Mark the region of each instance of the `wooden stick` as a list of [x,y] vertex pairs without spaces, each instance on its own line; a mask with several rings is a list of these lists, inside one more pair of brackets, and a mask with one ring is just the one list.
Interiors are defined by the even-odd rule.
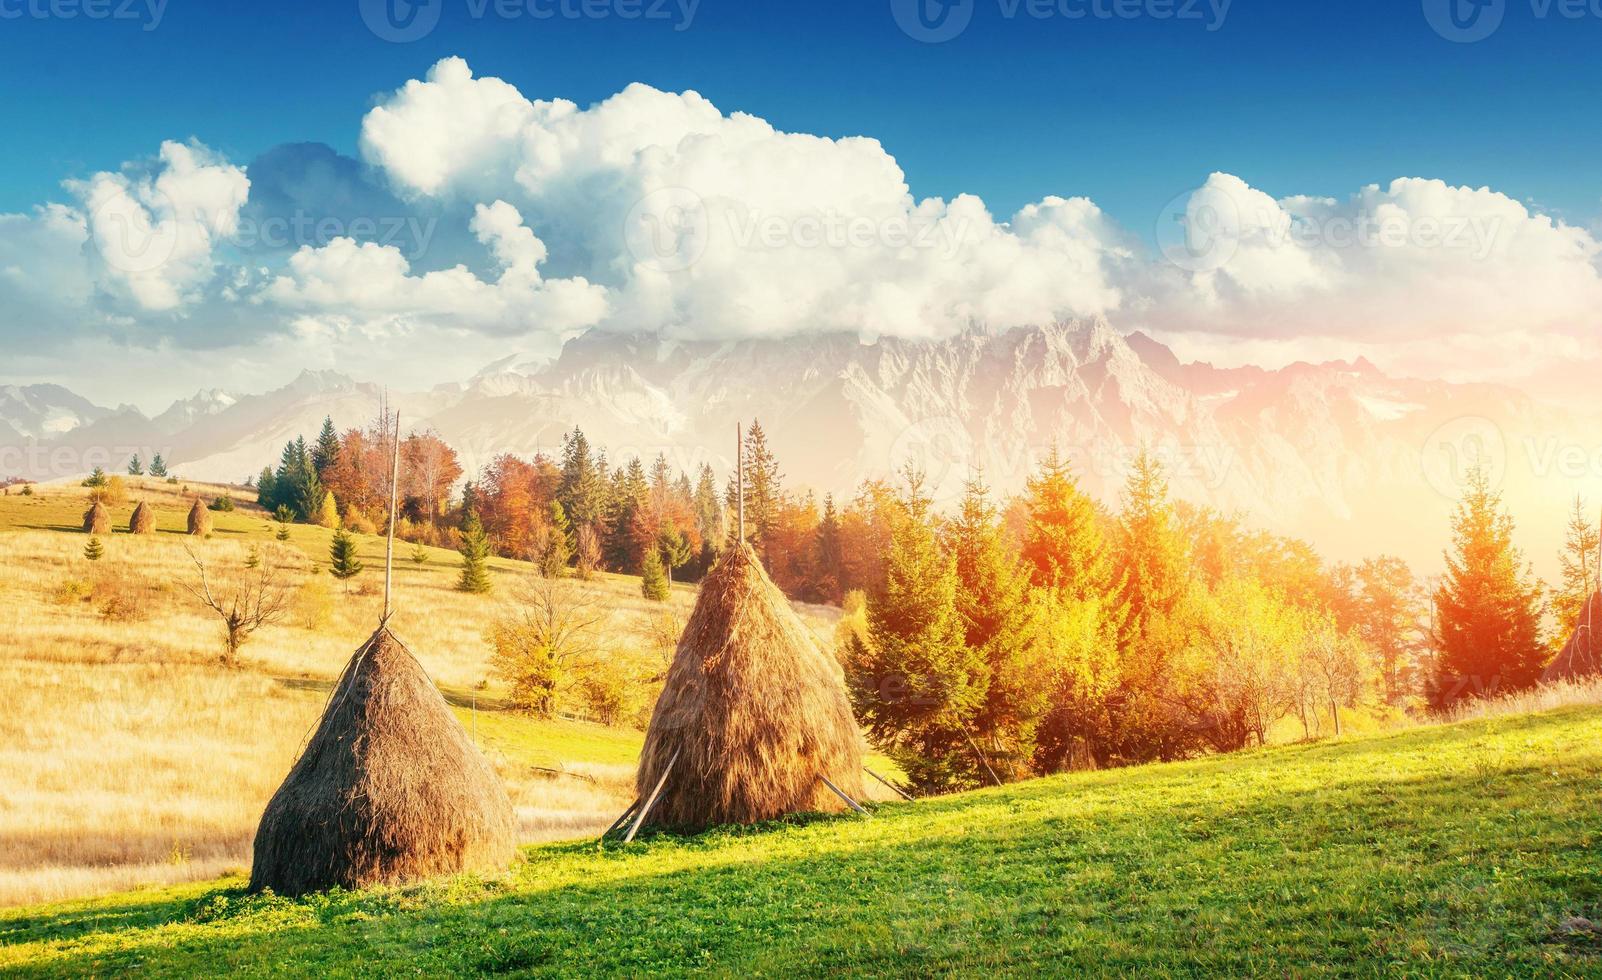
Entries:
[[391,614],[391,600],[393,557],[393,550],[397,512],[398,488],[398,468],[400,445],[400,425],[398,411],[395,415],[393,455],[392,460],[392,480],[388,530],[386,546],[385,585],[383,618],[386,622]]
[[904,799],[910,802],[915,800],[909,794],[882,776],[864,765],[863,770],[882,784],[891,789]]
[[599,837],[603,842],[605,838],[618,829],[627,821],[630,816],[634,814],[641,801],[636,797],[625,810],[607,830]]
[[745,538],[744,478],[743,457],[743,437],[741,424],[737,422],[737,500],[738,522],[738,541],[744,544]]
[[679,750],[675,750],[653,791],[637,814],[634,822],[625,838],[624,843],[632,842],[658,798],[679,755]]
[[868,812],[863,807],[830,781],[827,777],[820,774],[820,778],[824,784],[845,802],[849,806],[858,813],[867,816]]
[[996,786],[1002,786],[1002,782],[991,767],[984,755],[972,738],[965,730],[964,734],[970,746],[975,752],[977,757],[991,777]]

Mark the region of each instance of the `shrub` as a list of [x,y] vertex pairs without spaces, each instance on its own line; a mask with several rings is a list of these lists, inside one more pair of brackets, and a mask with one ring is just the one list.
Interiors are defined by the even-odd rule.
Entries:
[[81,579],[69,578],[58,584],[51,592],[51,602],[62,605],[69,605],[86,600],[90,597],[92,590],[89,583]]
[[31,484],[25,484],[22,488],[20,492],[22,496],[31,496],[35,493]]
[[102,482],[91,487],[90,494],[90,499],[104,504],[108,506],[116,506],[125,502],[127,496],[126,485],[122,478],[117,476],[103,478]]
[[217,496],[209,506],[209,510],[220,512],[232,512],[235,508],[234,502],[228,494]]
[[636,674],[614,661],[606,660],[586,665],[576,685],[576,692],[583,711],[591,719],[606,725],[616,725],[635,714],[641,700],[641,687]]

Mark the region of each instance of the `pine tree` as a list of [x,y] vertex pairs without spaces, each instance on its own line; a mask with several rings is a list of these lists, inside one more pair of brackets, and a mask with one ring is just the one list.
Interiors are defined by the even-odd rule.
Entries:
[[365,566],[357,556],[357,544],[351,535],[343,529],[335,530],[330,547],[330,573],[337,579],[345,581],[362,572]]
[[261,563],[261,556],[258,548],[254,543],[248,548],[245,563],[245,568],[253,570],[259,568]]
[[823,514],[815,531],[815,580],[811,590],[820,601],[838,603],[843,598],[844,562],[844,545],[838,513],[832,495],[825,495]]
[[272,511],[276,505],[275,501],[276,491],[276,480],[272,467],[264,467],[257,479],[258,504],[265,509]]
[[488,539],[476,510],[469,509],[464,520],[459,551],[462,556],[462,566],[457,588],[462,591],[473,593],[488,593],[492,586],[487,566],[490,550]]
[[168,476],[166,464],[161,453],[154,453],[154,455],[149,466],[149,475],[158,478],[164,478]]
[[98,536],[91,536],[84,549],[84,557],[90,561],[97,561],[104,555],[104,548]]
[[429,555],[427,550],[421,542],[414,542],[410,557],[411,561],[418,565],[422,565],[427,563],[429,559]]
[[1142,630],[1152,616],[1168,614],[1183,594],[1187,584],[1185,545],[1176,528],[1173,508],[1168,498],[1168,484],[1160,462],[1148,449],[1142,448],[1135,460],[1123,491],[1118,572],[1123,584],[1122,597],[1129,611],[1129,624],[1134,631]]
[[619,470],[613,478],[614,503],[607,543],[607,557],[612,567],[621,572],[632,574],[640,570],[647,541],[642,541],[639,533],[649,489],[643,466],[637,457],[632,457],[626,469]]
[[725,538],[723,509],[717,493],[715,477],[710,465],[703,464],[699,473],[693,497],[698,530],[705,547],[718,549]]
[[325,479],[329,469],[336,461],[341,447],[340,440],[330,417],[326,417],[318,437],[310,452],[310,464],[320,480]]
[[916,786],[938,788],[976,784],[978,762],[969,746],[969,728],[981,706],[986,692],[986,666],[966,644],[963,623],[956,606],[957,576],[955,561],[941,550],[929,514],[930,503],[919,476],[910,472],[885,559],[885,577],[869,598],[867,639],[853,634],[847,644],[845,669],[849,691],[858,717],[876,743],[887,747]]
[[102,467],[95,466],[90,475],[82,481],[82,486],[90,488],[101,488],[106,486],[109,480]]
[[539,565],[540,573],[547,578],[557,577],[565,571],[572,557],[574,545],[573,533],[561,503],[552,499],[549,516],[550,525]]
[[1028,580],[1003,540],[998,515],[980,475],[976,475],[967,482],[959,513],[946,532],[949,549],[955,561],[957,585],[954,601],[964,629],[965,643],[985,667],[985,698],[973,721],[974,736],[992,746],[991,756],[1006,756],[1013,772],[1020,775],[1032,753],[1034,728],[1046,709],[1045,688],[1040,682],[1033,610],[1030,605]]
[[655,550],[659,551],[669,581],[671,584],[673,570],[687,564],[692,556],[689,537],[672,522],[663,523],[657,534]]
[[1079,601],[1102,600],[1113,593],[1118,582],[1095,503],[1079,488],[1067,463],[1053,446],[1037,474],[1028,480],[1026,497],[1027,521],[1021,555],[1034,584]]
[[659,550],[655,546],[646,548],[641,561],[641,589],[643,597],[652,601],[665,601],[669,596],[669,585]]
[[587,439],[579,428],[575,427],[572,433],[565,437],[562,452],[562,470],[556,496],[573,527],[593,525],[605,519],[605,478],[604,464],[599,465],[592,453]]
[[1446,573],[1436,593],[1438,654],[1431,701],[1440,708],[1465,698],[1488,696],[1533,685],[1546,657],[1540,636],[1541,590],[1512,541],[1514,521],[1503,509],[1500,494],[1492,489],[1483,463],[1477,463],[1468,471],[1466,491],[1452,519],[1453,546],[1446,554]]
[[139,476],[144,474],[144,470],[139,455],[135,454],[131,458],[128,465],[127,471],[129,475]]
[[323,494],[321,503],[317,510],[315,523],[326,528],[333,528],[338,527],[340,523],[338,506],[334,494],[330,491]]
[[768,448],[764,431],[758,420],[753,420],[744,437],[745,509],[747,538],[768,568],[772,568],[768,547],[778,522],[782,493],[782,478],[776,458]]
[[1564,547],[1559,556],[1561,583],[1552,592],[1551,599],[1556,628],[1553,643],[1563,644],[1573,635],[1580,622],[1586,603],[1599,587],[1597,574],[1598,530],[1587,515],[1583,499],[1576,495],[1567,527]]

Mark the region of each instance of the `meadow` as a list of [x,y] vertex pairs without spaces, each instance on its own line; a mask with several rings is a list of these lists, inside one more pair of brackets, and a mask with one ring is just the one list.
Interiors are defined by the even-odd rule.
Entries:
[[802,818],[684,838],[658,834],[631,845],[579,842],[538,845],[504,878],[463,877],[407,888],[321,895],[301,900],[245,895],[240,877],[0,913],[0,969],[19,975],[112,973],[334,976],[506,972],[540,975],[1033,975],[1053,973],[1483,976],[1602,976],[1602,821],[1602,709],[1586,706],[1112,771],[1079,773],[911,803],[876,804],[871,817]]
[[[279,545],[274,524],[235,490],[236,510],[214,513],[213,533],[203,541],[183,534],[188,506],[196,496],[211,500],[229,489],[128,477],[129,500],[112,508],[114,528],[99,562],[85,559],[81,517],[87,502],[82,487],[48,485],[0,496],[0,682],[11,695],[0,728],[0,906],[57,900],[152,884],[207,879],[248,867],[251,839],[263,806],[299,752],[341,667],[379,621],[384,539],[357,534],[365,570],[347,586],[310,568],[326,561],[331,530],[291,524],[289,540]],[[641,732],[566,718],[540,720],[505,709],[503,687],[490,671],[486,626],[512,602],[532,566],[499,558],[490,561],[496,590],[486,597],[457,592],[458,554],[425,548],[426,562],[413,562],[411,544],[397,543],[395,624],[508,784],[526,843],[598,834],[629,803]],[[286,618],[251,637],[236,667],[222,666],[219,622],[182,587],[197,574],[187,547],[214,568],[241,566],[253,546],[262,555],[279,546],[292,551],[294,597]],[[668,606],[684,615],[694,601],[694,586],[676,585],[666,606],[642,599],[637,578],[601,574],[582,586],[607,613],[601,628],[609,656],[662,663],[651,622]],[[124,532],[135,499],[156,507],[156,533],[137,537]],[[803,606],[803,619],[827,642],[836,610]]]

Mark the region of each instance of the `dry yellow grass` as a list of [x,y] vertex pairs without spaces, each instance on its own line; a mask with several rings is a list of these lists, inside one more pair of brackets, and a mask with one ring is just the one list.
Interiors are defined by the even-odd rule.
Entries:
[[[115,509],[104,559],[92,563],[83,557],[84,535],[76,531],[85,493],[74,486],[39,486],[32,497],[0,496],[0,682],[8,693],[8,709],[0,718],[0,905],[24,904],[202,878],[248,866],[251,840],[263,806],[287,771],[322,707],[329,685],[381,614],[383,540],[358,534],[366,570],[347,587],[311,568],[326,561],[329,530],[295,525],[290,542],[277,543],[268,517],[252,506],[217,515],[213,535],[201,541],[181,534],[186,508],[197,495],[208,500],[227,489],[131,479],[128,503]],[[397,547],[395,624],[507,781],[527,843],[599,833],[629,801],[640,734],[576,722],[538,722],[495,709],[502,688],[489,673],[486,629],[530,566],[495,560],[496,594],[484,598],[455,591],[456,554],[430,548],[428,563],[416,565]],[[189,548],[216,571],[242,567],[252,545],[264,555],[279,548],[297,594],[289,616],[250,638],[235,668],[222,667],[220,623],[182,588],[195,575]],[[642,600],[637,579],[602,575],[589,584],[609,611],[604,633],[613,656],[654,658],[646,622],[663,607]],[[156,534],[124,534],[133,504],[143,498],[157,510]],[[802,615],[820,636],[829,635],[831,610],[808,606]],[[683,614],[694,601],[693,589],[679,586],[671,601]]]

